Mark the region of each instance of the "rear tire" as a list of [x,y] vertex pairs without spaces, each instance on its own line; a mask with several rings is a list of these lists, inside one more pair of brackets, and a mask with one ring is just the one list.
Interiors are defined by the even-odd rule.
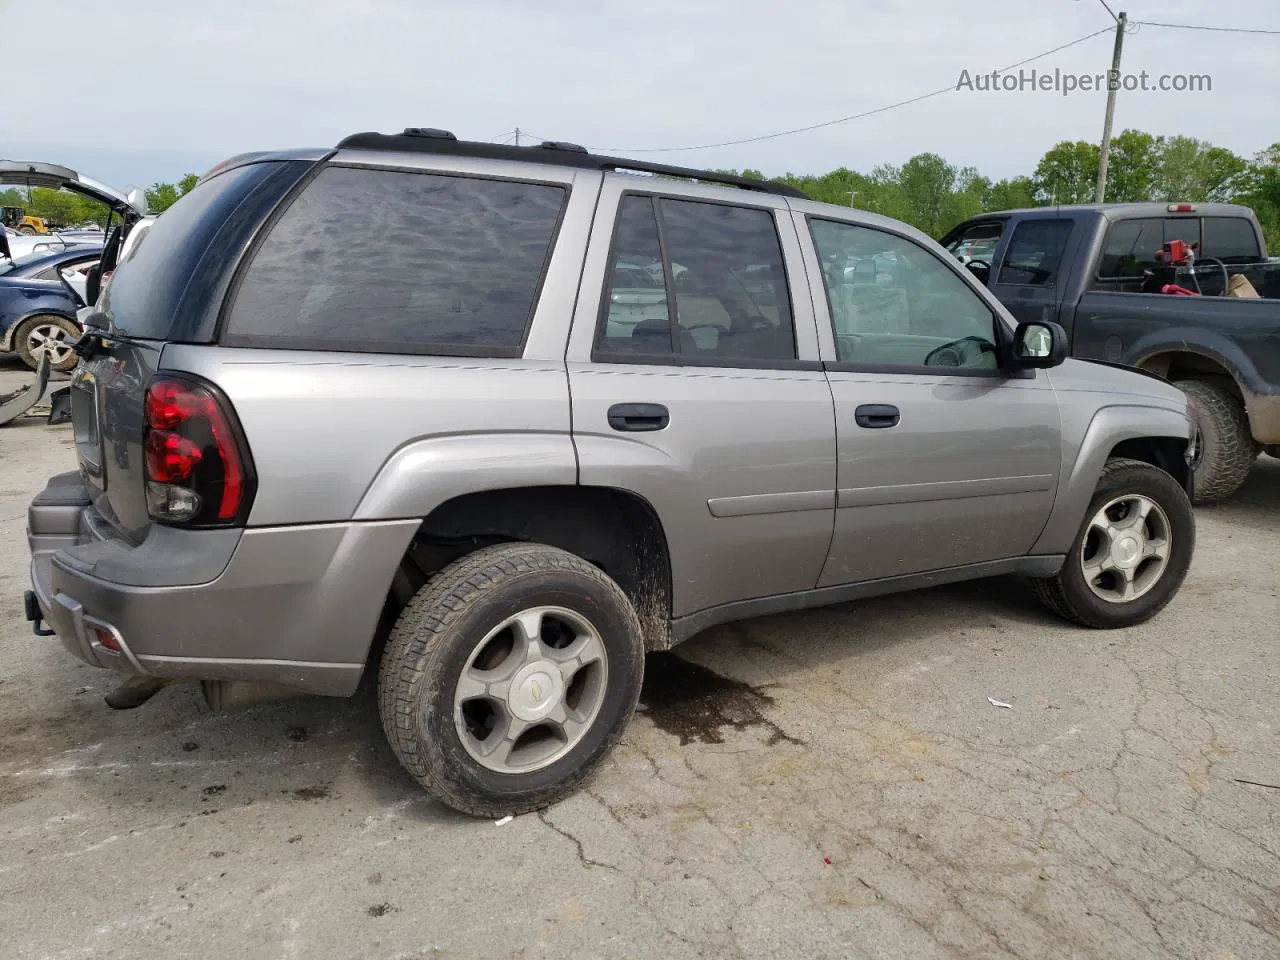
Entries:
[[50,353],[50,369],[60,372],[68,372],[76,367],[79,357],[72,348],[83,332],[74,321],[59,315],[49,314],[30,317],[19,326],[14,337],[14,348],[22,361],[33,370],[38,369],[40,356],[44,352]]
[[1177,384],[1187,396],[1200,434],[1200,448],[1197,461],[1194,465],[1194,487],[1195,503],[1200,504],[1218,501],[1230,497],[1244,484],[1260,449],[1253,439],[1247,415],[1242,403],[1227,389],[1215,383],[1196,380],[1182,380]]
[[1151,619],[1175,596],[1187,574],[1194,551],[1195,521],[1191,503],[1182,487],[1168,473],[1144,462],[1115,458],[1106,464],[1077,536],[1060,572],[1053,577],[1032,580],[1037,596],[1052,611],[1085,627],[1109,629],[1133,626]]
[[456,810],[478,817],[498,817],[541,809],[567,796],[592,774],[617,743],[637,704],[645,662],[641,623],[624,592],[597,567],[566,551],[536,544],[505,544],[477,550],[442,569],[407,603],[391,633],[379,669],[379,703],[383,730],[400,763],[432,796]]
[[37,235],[37,231],[33,226],[23,224],[17,228],[19,233],[26,236],[33,236]]

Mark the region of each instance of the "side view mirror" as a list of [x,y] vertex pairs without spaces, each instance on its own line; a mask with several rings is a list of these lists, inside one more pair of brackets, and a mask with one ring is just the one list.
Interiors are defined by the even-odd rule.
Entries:
[[1049,368],[1062,364],[1066,358],[1067,339],[1065,330],[1059,324],[1049,321],[1021,322],[1016,329],[1014,336],[1014,353],[1018,365],[1025,368]]

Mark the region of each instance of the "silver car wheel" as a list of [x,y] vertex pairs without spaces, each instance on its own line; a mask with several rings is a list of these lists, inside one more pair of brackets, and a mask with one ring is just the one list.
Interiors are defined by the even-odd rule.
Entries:
[[1170,523],[1164,510],[1152,498],[1135,494],[1115,498],[1099,509],[1090,521],[1081,548],[1079,559],[1086,584],[1096,597],[1111,603],[1129,603],[1145,595],[1155,586],[1168,567],[1172,543]]
[[66,330],[54,323],[42,323],[32,327],[27,336],[28,352],[37,361],[46,353],[49,357],[50,365],[54,366],[63,363],[71,357],[74,344]]
[[523,774],[542,769],[564,756],[583,739],[600,712],[608,682],[608,655],[598,630],[580,614],[561,607],[545,606],[527,609],[503,621],[475,646],[463,669],[454,691],[454,719],[457,733],[468,754],[486,768],[504,774]]

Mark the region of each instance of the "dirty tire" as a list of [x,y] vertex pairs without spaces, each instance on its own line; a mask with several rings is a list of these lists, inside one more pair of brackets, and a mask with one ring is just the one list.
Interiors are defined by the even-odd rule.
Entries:
[[[62,331],[69,344],[73,344],[80,339],[82,331],[75,322],[65,317],[53,314],[32,316],[23,322],[15,332],[13,346],[22,362],[33,370],[38,369],[40,361],[33,351],[33,345],[30,341],[33,331],[45,328],[56,328]],[[67,351],[68,355],[58,362],[51,362],[51,369],[60,372],[67,372],[75,368],[80,358],[74,351]]]
[[[1195,518],[1191,503],[1184,489],[1166,472],[1144,462],[1119,458],[1108,461],[1062,568],[1054,577],[1033,579],[1032,584],[1039,600],[1054,613],[1083,626],[1099,629],[1123,628],[1146,622],[1162,610],[1177,593],[1187,573],[1194,552]],[[1170,557],[1160,580],[1144,595],[1125,603],[1113,603],[1098,598],[1087,585],[1080,560],[1091,519],[1107,503],[1125,494],[1137,494],[1151,499],[1163,510],[1170,524]]]
[[1182,380],[1177,384],[1188,397],[1200,434],[1201,448],[1195,470],[1195,504],[1219,501],[1233,495],[1245,481],[1258,454],[1258,446],[1253,440],[1246,412],[1241,402],[1225,388],[1214,383],[1196,380]]
[[[499,817],[542,809],[570,794],[591,775],[619,740],[638,702],[644,666],[643,628],[629,600],[613,580],[592,564],[564,550],[536,544],[503,544],[484,548],[455,561],[431,578],[403,609],[392,631],[380,664],[378,695],[382,728],[400,763],[431,795],[452,808],[477,817]],[[483,637],[509,617],[535,606],[560,606],[587,620],[598,631],[607,655],[607,676],[598,713],[580,741],[563,756],[548,765],[526,773],[501,773],[481,765],[467,750],[455,725],[454,691],[463,670]]]
[[37,230],[30,225],[24,224],[17,228],[19,233],[26,236],[33,236],[37,235]]

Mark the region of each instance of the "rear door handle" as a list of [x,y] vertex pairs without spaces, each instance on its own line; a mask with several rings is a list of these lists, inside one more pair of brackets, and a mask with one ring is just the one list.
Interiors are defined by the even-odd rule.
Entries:
[[670,419],[668,408],[660,404],[644,403],[621,403],[609,407],[607,416],[609,424],[615,430],[629,432],[650,432],[664,429],[669,425]]
[[900,411],[896,406],[884,404],[862,404],[855,409],[855,421],[858,426],[871,429],[890,428],[896,426],[900,420]]

